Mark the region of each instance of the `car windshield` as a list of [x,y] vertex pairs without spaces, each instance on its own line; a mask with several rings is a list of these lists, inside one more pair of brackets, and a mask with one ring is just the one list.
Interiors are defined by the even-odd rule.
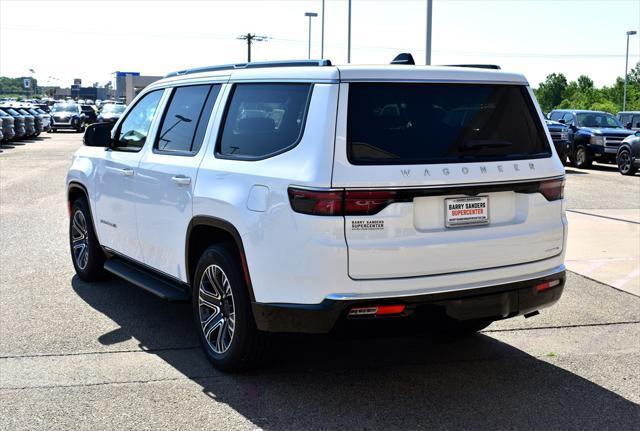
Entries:
[[17,116],[22,115],[19,113],[15,110],[11,108],[4,108],[8,113],[14,116],[19,115]]
[[577,113],[577,118],[578,126],[582,127],[605,128],[623,128],[622,124],[611,114],[607,113],[595,112],[588,112],[586,113]]
[[102,113],[120,113],[124,112],[126,107],[124,105],[112,104],[106,104],[102,109]]
[[5,112],[3,111],[5,110],[0,109],[0,117],[4,117],[11,116]]
[[29,108],[28,111],[30,113],[33,115],[40,115],[39,112],[38,112],[34,109],[33,108]]
[[52,112],[56,113],[57,112],[79,112],[79,106],[76,104],[64,103],[62,104],[55,104],[52,109]]

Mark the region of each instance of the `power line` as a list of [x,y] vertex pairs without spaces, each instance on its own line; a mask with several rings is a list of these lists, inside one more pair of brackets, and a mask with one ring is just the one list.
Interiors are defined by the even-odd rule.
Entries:
[[259,36],[254,34],[248,33],[244,35],[242,35],[237,37],[238,40],[246,40],[247,42],[247,62],[251,62],[251,46],[253,42],[265,41],[269,39],[267,36]]

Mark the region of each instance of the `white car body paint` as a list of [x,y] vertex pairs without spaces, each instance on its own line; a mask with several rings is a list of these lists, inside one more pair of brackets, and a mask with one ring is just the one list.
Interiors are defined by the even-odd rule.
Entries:
[[[122,153],[101,148],[81,147],[76,154],[66,182],[80,183],[87,189],[100,244],[185,283],[189,279],[185,253],[186,230],[193,217],[206,216],[222,219],[234,226],[241,237],[256,302],[273,303],[318,304],[325,299],[353,299],[395,297],[463,290],[527,280],[563,271],[567,225],[562,200],[547,202],[541,194],[491,193],[491,223],[483,227],[444,229],[443,196],[418,198],[413,202],[393,203],[374,216],[322,217],[293,212],[286,189],[292,186],[323,189],[338,188],[418,188],[527,181],[561,177],[565,172],[546,131],[552,154],[551,158],[505,162],[433,165],[353,166],[346,158],[346,113],[349,82],[453,82],[528,85],[522,75],[491,70],[417,66],[341,67],[296,67],[204,72],[168,78],[152,83],[137,98],[157,89],[205,83],[223,83],[210,119],[202,147],[194,158],[154,154],[151,147],[159,120],[154,120],[147,143],[139,153]],[[303,136],[296,146],[281,154],[258,161],[223,159],[213,154],[232,84],[249,82],[314,82]],[[350,231],[351,220],[384,219],[384,231]],[[191,178],[189,185],[177,185],[170,180],[176,174]],[[129,178],[109,169],[126,167],[135,170]],[[156,113],[157,118],[168,101],[165,93]],[[113,130],[127,117],[125,112]],[[541,122],[541,111],[533,98]]]

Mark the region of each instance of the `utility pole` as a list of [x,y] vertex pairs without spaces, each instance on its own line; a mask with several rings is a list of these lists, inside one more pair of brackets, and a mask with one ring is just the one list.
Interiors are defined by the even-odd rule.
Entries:
[[427,0],[426,33],[426,65],[431,65],[431,59],[432,25],[432,8],[433,4],[432,0]]
[[304,16],[309,18],[308,23],[309,21],[308,28],[308,59],[311,59],[311,19],[318,16],[318,14],[314,12],[306,12]]
[[347,63],[351,63],[351,5],[351,0],[348,0],[348,36],[347,57]]
[[321,53],[320,58],[324,60],[324,34],[325,14],[325,0],[322,0],[322,7],[321,28]]
[[268,37],[255,35],[256,34],[247,33],[247,34],[237,37],[238,40],[246,40],[247,42],[247,62],[251,62],[251,48],[252,42],[257,41],[255,42],[261,41],[265,41],[269,38]]
[[638,32],[634,31],[627,31],[626,34],[627,35],[626,42],[626,47],[625,66],[624,83],[623,106],[622,110],[625,111],[626,109],[627,83],[628,77],[628,61],[629,41],[629,37],[636,34]]

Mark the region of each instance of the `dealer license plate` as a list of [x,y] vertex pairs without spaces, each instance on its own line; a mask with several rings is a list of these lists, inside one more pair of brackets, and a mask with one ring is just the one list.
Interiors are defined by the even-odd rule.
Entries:
[[445,223],[446,227],[457,227],[484,224],[489,224],[489,203],[488,196],[478,196],[476,197],[450,198],[445,200]]

